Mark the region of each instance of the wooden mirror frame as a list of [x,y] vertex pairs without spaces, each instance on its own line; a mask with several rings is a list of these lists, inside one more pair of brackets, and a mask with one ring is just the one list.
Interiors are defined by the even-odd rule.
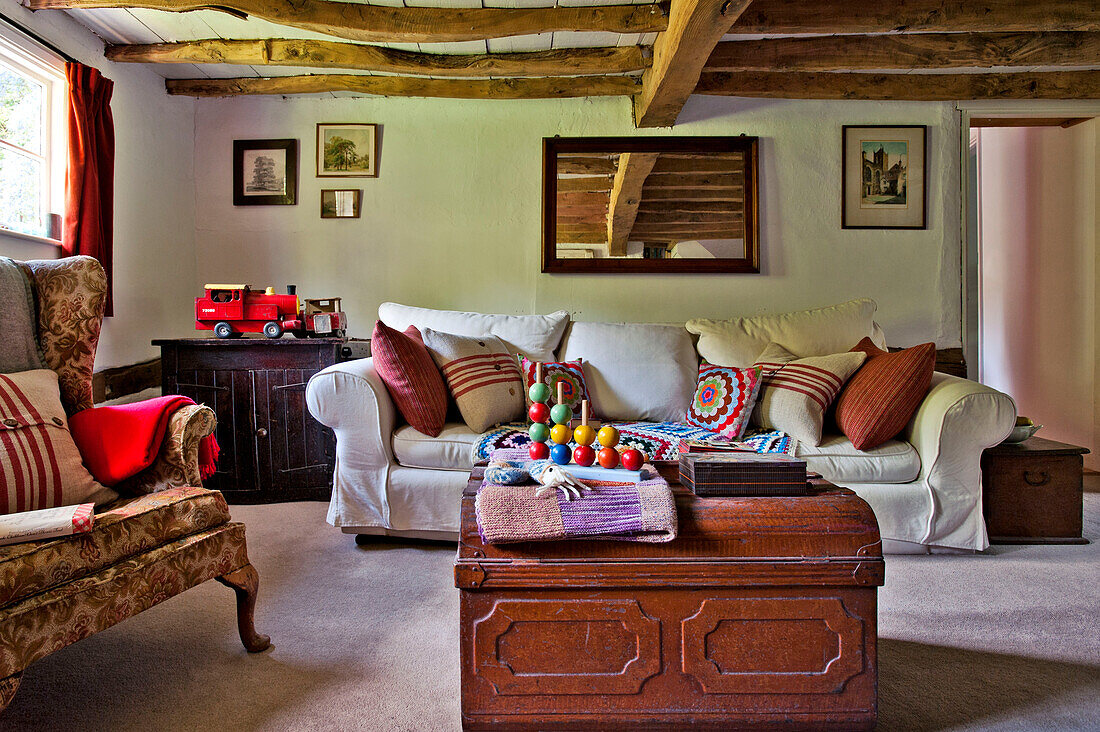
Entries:
[[[543,138],[543,204],[542,273],[660,273],[675,274],[698,273],[759,273],[758,194],[758,137],[736,136],[648,137],[625,137]],[[608,258],[583,259],[577,258],[558,258],[557,253],[557,158],[560,153],[587,153],[655,152],[660,153],[717,153],[740,152],[745,153],[745,257],[717,259],[691,258],[676,259]]]

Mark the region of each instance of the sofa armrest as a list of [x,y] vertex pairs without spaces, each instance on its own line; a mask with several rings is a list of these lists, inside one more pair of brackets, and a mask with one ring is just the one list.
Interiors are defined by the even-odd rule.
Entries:
[[921,460],[920,480],[928,487],[932,506],[928,526],[922,543],[982,550],[988,546],[981,506],[981,476],[980,461],[983,450],[1001,442],[1013,428],[1016,415],[1015,402],[1007,395],[977,382],[937,372],[933,376],[931,387],[903,434],[918,452]]
[[128,493],[145,494],[185,486],[202,487],[199,465],[198,454],[200,439],[214,432],[217,422],[215,414],[211,408],[200,404],[183,406],[173,412],[169,419],[168,426],[156,460],[151,466],[117,486],[118,490],[124,494]]

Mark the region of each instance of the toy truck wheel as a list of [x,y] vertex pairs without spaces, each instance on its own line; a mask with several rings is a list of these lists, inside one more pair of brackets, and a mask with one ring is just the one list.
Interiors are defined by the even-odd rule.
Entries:
[[233,334],[233,330],[231,325],[227,322],[222,321],[216,324],[213,330],[216,337],[222,339],[232,338]]
[[268,339],[275,339],[281,337],[283,333],[283,328],[278,322],[270,321],[263,325],[263,333]]

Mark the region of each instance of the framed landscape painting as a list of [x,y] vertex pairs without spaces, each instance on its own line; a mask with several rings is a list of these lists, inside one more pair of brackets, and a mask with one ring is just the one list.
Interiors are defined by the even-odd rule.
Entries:
[[352,123],[322,123],[317,125],[317,177],[377,177],[377,125]]
[[842,228],[926,229],[926,183],[927,175],[926,143],[927,131],[924,125],[886,126],[856,126],[844,125],[843,129],[842,158]]
[[246,205],[296,205],[297,189],[298,143],[297,139],[267,139],[263,140],[233,140],[233,204],[237,206]]

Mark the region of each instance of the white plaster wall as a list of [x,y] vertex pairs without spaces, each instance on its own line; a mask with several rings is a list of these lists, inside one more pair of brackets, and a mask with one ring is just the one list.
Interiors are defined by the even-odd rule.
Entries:
[[[760,139],[762,275],[629,276],[573,276],[540,274],[541,148],[543,136],[668,134],[668,130],[634,132],[628,100],[477,101],[367,98],[252,98],[198,100],[195,114],[196,290],[205,281],[242,281],[258,285],[296,283],[302,296],[343,296],[355,336],[369,334],[380,301],[390,300],[430,307],[514,313],[548,312],[564,307],[583,320],[680,321],[696,316],[719,317],[804,308],[870,295],[880,303],[879,319],[893,345],[933,340],[944,347],[960,345],[959,309],[960,289],[958,122],[950,104],[754,100],[696,97],[685,107],[676,135],[758,135]],[[929,126],[928,229],[919,231],[847,230],[840,229],[841,126],[845,124],[925,124]],[[231,196],[231,155],[233,139],[298,137],[301,153],[299,203],[295,206],[233,207]],[[316,122],[372,122],[382,125],[379,179],[316,179],[314,172]],[[357,187],[364,190],[361,220],[320,220],[320,188]],[[171,306],[187,310],[182,299]]]
[[[13,0],[0,0],[0,11],[43,36],[85,64],[94,66],[115,83],[112,103],[116,140],[114,236],[114,317],[106,319],[96,360],[96,370],[141,361],[158,354],[149,342],[151,338],[193,335],[193,299],[195,295],[193,144],[194,100],[165,95],[163,78],[139,65],[110,63],[103,58],[103,42],[93,34],[58,11],[30,13]],[[0,235],[0,254],[20,259],[55,258],[60,254],[56,246]]]

